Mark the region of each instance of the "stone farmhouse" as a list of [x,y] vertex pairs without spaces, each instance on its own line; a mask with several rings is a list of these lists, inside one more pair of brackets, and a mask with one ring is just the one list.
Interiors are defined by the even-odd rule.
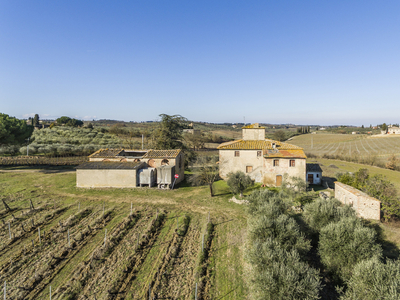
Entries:
[[219,152],[220,175],[223,180],[227,178],[228,173],[232,172],[241,171],[250,176],[255,181],[270,186],[281,186],[285,173],[290,177],[298,177],[306,181],[306,156],[302,148],[294,145],[268,139],[265,139],[265,128],[256,123],[242,127],[242,139],[224,143],[218,146]]
[[400,128],[395,126],[389,126],[387,130],[387,133],[390,134],[400,134]]
[[116,149],[101,149],[89,156],[89,161],[76,167],[77,181],[77,187],[85,187],[89,188],[98,187],[110,187],[127,188],[147,186],[151,187],[156,185],[160,188],[170,188],[173,183],[177,184],[184,179],[184,154],[180,149],[174,150],[138,150]]

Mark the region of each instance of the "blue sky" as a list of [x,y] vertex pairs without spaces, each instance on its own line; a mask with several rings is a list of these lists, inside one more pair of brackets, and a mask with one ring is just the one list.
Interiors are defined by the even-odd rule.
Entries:
[[243,122],[244,116],[247,122],[311,124],[360,124],[400,123],[400,1],[158,1],[34,1],[2,0],[0,4],[0,112],[21,118],[38,113],[42,119],[65,115],[82,119],[115,119],[129,121],[157,120],[160,113],[180,114],[191,120],[214,122]]

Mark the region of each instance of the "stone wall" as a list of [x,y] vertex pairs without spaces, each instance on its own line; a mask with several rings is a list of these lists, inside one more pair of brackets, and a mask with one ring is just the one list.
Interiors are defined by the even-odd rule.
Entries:
[[[276,186],[276,176],[282,176],[282,180],[285,173],[290,177],[298,177],[305,181],[306,181],[306,159],[302,158],[269,158],[264,160],[264,170],[263,183],[269,186]],[[295,166],[293,167],[290,166],[290,160],[295,160]],[[274,160],[279,160],[279,166],[274,166]]]
[[[138,159],[136,158],[115,157],[105,158],[92,158],[92,157],[88,159],[93,162],[106,161],[113,161],[118,162],[122,161],[127,162],[134,162],[139,161],[144,162],[151,167],[155,168],[160,167],[163,163],[164,158],[143,158]],[[175,158],[167,158],[168,162],[168,165],[173,166],[175,166],[175,171],[179,176],[175,183],[176,184],[180,182],[184,179],[184,155],[185,154],[181,153]]]
[[137,173],[136,169],[129,170],[125,169],[77,169],[76,172],[77,179],[76,182],[78,187],[94,188],[103,187],[126,188],[132,188],[138,186]]
[[380,207],[380,202],[378,199],[371,197],[357,189],[337,181],[335,183],[335,198],[345,204],[351,205],[356,212],[358,216],[367,219],[371,219],[380,220],[380,214],[381,216]]
[[265,128],[249,128],[245,129],[246,128],[242,129],[242,139],[245,140],[260,140],[264,141],[265,139]]
[[[262,150],[261,152],[261,156],[256,155],[259,150],[219,150],[219,157],[220,177],[227,180],[227,174],[230,172],[234,172],[241,171],[246,174],[250,176],[256,182],[262,182],[263,178],[263,161]],[[246,167],[251,167],[253,171],[246,173],[246,172]],[[239,151],[239,156],[235,156],[235,151]]]

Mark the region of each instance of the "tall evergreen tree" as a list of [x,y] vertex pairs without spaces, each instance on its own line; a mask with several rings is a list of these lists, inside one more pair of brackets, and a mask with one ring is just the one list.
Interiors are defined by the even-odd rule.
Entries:
[[179,115],[172,115],[172,116],[165,114],[160,114],[161,120],[157,129],[156,130],[154,135],[155,139],[155,143],[154,148],[157,149],[184,149],[183,140],[183,136],[182,136],[184,125],[187,121],[187,119]]
[[36,113],[33,119],[33,126],[39,126],[39,115],[37,114]]

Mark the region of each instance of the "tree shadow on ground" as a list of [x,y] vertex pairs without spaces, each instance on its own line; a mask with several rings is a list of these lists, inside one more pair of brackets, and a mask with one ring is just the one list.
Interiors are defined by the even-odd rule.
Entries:
[[394,243],[385,239],[385,236],[384,231],[380,225],[376,222],[372,222],[368,220],[363,220],[366,226],[367,226],[374,229],[377,233],[377,239],[379,244],[381,245],[383,252],[384,259],[398,259],[400,255],[400,250],[398,246]]
[[305,255],[304,259],[308,262],[310,266],[318,270],[322,279],[322,288],[320,294],[321,299],[334,300],[339,300],[339,294],[335,287],[341,283],[336,281],[331,275],[325,268],[318,253],[318,236],[305,222],[300,214],[297,214],[293,216],[300,228],[301,232],[304,232],[306,236],[311,242],[312,247],[310,251]]

